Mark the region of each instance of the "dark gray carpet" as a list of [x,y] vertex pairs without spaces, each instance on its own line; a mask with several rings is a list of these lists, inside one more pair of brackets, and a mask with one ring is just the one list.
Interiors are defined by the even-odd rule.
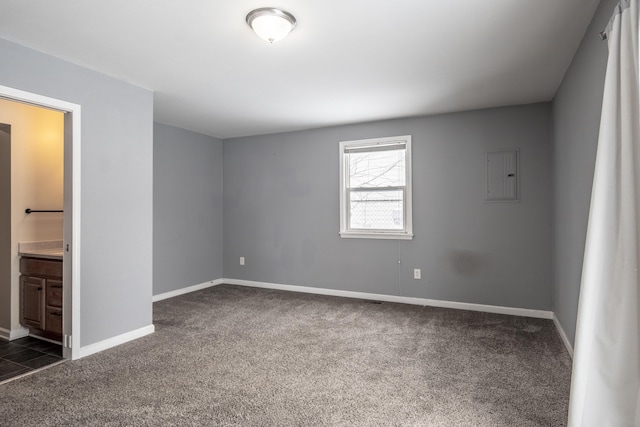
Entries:
[[0,387],[0,424],[4,426],[89,425],[112,426],[145,425],[305,425],[546,426],[565,426],[572,364],[551,321],[464,311],[357,300],[223,285],[153,304],[156,333],[99,354],[59,365]]

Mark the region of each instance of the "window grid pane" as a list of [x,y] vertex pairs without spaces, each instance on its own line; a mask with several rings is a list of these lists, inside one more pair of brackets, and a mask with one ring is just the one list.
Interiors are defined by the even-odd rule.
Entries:
[[374,230],[404,230],[404,190],[395,190],[386,191],[381,189],[373,191],[349,191],[349,229]]
[[365,187],[367,188],[392,187],[404,186],[406,181],[405,162],[405,149],[394,150],[350,153],[346,154],[349,167],[349,188]]

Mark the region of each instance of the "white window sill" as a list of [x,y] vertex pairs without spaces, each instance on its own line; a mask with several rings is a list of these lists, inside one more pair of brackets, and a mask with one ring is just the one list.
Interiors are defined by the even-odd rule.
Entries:
[[339,233],[341,238],[352,238],[375,239],[384,239],[407,240],[413,240],[413,234],[407,233],[378,232],[363,232],[343,231]]

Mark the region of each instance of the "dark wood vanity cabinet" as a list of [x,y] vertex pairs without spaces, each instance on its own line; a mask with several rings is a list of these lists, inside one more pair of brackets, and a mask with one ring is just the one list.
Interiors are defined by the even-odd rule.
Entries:
[[29,327],[32,334],[42,336],[57,341],[62,341],[62,302],[63,296],[62,267],[62,261],[27,257],[21,257],[20,262],[20,322],[25,326]]

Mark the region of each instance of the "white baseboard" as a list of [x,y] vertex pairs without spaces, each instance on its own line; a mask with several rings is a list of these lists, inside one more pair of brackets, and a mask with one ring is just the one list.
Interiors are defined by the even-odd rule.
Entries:
[[154,325],[150,325],[143,327],[93,344],[91,344],[80,348],[78,358],[85,357],[99,352],[134,340],[153,333],[155,329]]
[[553,312],[521,308],[517,308],[458,302],[399,296],[348,291],[331,289],[289,285],[226,278],[221,280],[221,283],[236,285],[289,291],[316,294],[371,300],[410,304],[415,305],[439,307],[511,315],[536,318],[553,319]]
[[204,289],[214,286],[219,285],[223,283],[223,279],[218,279],[199,284],[160,294],[152,296],[152,301],[155,302],[181,295],[192,292]]
[[7,341],[10,341],[28,336],[29,334],[29,329],[21,326],[18,327],[11,330],[3,329],[5,328],[0,328],[0,339]]
[[565,346],[570,356],[573,358],[573,348],[566,334],[554,312],[553,319],[554,323]]

